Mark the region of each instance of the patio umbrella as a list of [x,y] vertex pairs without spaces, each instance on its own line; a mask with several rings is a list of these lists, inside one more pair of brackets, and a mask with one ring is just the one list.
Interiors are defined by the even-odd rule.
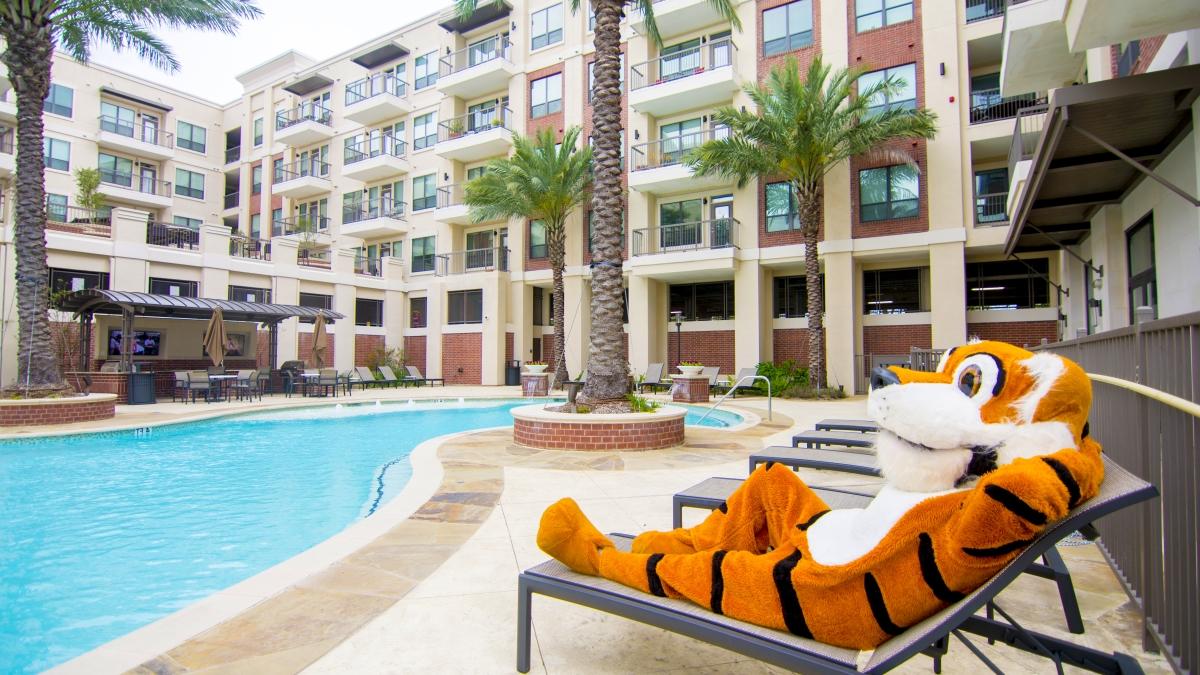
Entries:
[[203,344],[214,366],[222,366],[226,353],[226,344],[228,339],[223,321],[223,312],[217,307],[213,312],[203,338]]
[[316,319],[314,324],[311,353],[315,368],[321,368],[325,366],[326,351],[328,344],[328,335],[326,329],[326,322],[324,314],[319,314]]

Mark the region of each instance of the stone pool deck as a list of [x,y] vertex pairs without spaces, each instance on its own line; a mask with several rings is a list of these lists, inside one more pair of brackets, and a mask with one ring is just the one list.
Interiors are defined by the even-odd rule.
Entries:
[[[411,515],[354,540],[349,555],[337,556],[271,596],[240,598],[240,609],[206,630],[180,633],[175,641],[126,666],[117,667],[129,654],[109,654],[111,659],[70,662],[59,670],[96,672],[177,673],[514,672],[517,572],[546,559],[533,542],[539,516],[546,505],[564,496],[573,496],[604,532],[670,528],[670,495],[710,475],[744,476],[746,455],[764,445],[789,443],[792,429],[805,429],[822,417],[863,417],[865,399],[832,402],[775,401],[775,420],[738,432],[689,428],[685,446],[662,451],[590,453],[527,449],[511,444],[511,430],[491,430],[458,435],[432,449],[442,469],[426,498],[414,503]],[[725,673],[784,672],[707,644],[595,611],[538,596],[534,601],[533,672],[572,673],[652,672]],[[1096,647],[1133,654],[1149,673],[1171,672],[1163,659],[1140,649],[1140,618],[1094,545],[1059,547],[1073,574],[1087,632],[1077,637],[1066,632],[1053,583],[1025,575],[1000,596],[1001,605],[1028,626]],[[108,426],[134,427],[180,418],[196,419],[220,411],[288,406],[311,401],[277,397],[260,403],[176,404],[121,408]],[[440,387],[356,393],[348,402],[410,398],[515,397],[516,387]],[[1012,649],[975,641],[1005,672],[1047,672],[1047,663]],[[963,645],[954,642],[944,663],[947,674],[984,671]],[[812,470],[800,474],[813,485],[862,485],[872,480]],[[737,398],[736,407],[765,416],[765,400]],[[929,672],[930,660],[919,656],[895,672]],[[420,466],[409,488],[420,491],[423,472]],[[688,509],[685,522],[696,523],[704,513]],[[84,424],[80,431],[106,426]]]

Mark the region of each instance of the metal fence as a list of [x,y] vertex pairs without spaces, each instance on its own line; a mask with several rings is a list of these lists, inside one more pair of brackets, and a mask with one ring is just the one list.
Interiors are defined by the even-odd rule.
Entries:
[[199,250],[200,238],[198,230],[185,226],[168,223],[149,221],[146,227],[146,243],[152,245],[192,250]]
[[1200,656],[1200,569],[1196,558],[1200,530],[1200,407],[1195,406],[1200,393],[1200,313],[1192,313],[1048,345],[1043,348],[1078,362],[1093,378],[1093,395],[1089,429],[1111,459],[1159,488],[1161,498],[1112,514],[1097,525],[1102,535],[1100,545],[1134,602],[1140,606],[1145,616],[1145,646],[1159,648],[1178,672],[1195,672]]

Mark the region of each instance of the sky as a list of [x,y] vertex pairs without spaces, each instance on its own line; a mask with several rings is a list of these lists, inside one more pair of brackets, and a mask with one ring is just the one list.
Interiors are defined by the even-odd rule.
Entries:
[[222,34],[159,29],[155,32],[170,46],[182,68],[172,73],[156,69],[131,52],[115,53],[107,48],[94,50],[92,61],[166,85],[220,104],[229,103],[243,94],[235,76],[289,49],[294,49],[320,61],[451,5],[450,0],[257,0],[263,15],[258,19],[244,23],[235,37]]

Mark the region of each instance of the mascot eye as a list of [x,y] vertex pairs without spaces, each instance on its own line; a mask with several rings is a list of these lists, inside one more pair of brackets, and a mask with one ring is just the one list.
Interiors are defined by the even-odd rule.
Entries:
[[981,406],[1003,389],[1004,378],[1004,371],[1000,360],[991,354],[983,353],[978,353],[965,358],[955,370],[952,382],[963,394]]
[[967,397],[974,397],[979,391],[982,385],[983,372],[979,366],[974,364],[970,364],[961,371],[958,377],[958,387]]

